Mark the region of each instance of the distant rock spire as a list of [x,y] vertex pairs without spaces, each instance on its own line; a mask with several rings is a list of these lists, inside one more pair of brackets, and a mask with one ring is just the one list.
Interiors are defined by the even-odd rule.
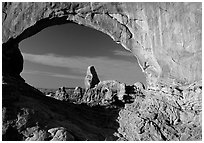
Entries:
[[90,89],[91,88],[96,87],[94,86],[100,82],[100,81],[98,77],[97,73],[93,65],[92,65],[87,68],[87,72],[85,77],[84,82],[86,90]]

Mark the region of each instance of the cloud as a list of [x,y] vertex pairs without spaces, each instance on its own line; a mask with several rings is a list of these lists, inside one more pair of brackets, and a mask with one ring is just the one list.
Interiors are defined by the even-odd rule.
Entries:
[[118,50],[114,50],[113,53],[114,55],[123,56],[127,56],[130,57],[128,56],[132,57],[133,55],[131,52]]
[[[36,54],[23,53],[23,56],[26,61],[28,61],[39,64],[46,65],[54,67],[60,67],[67,68],[71,69],[75,74],[80,73],[80,74],[85,76],[86,70],[89,65],[94,65],[101,80],[116,79],[122,82],[129,82],[137,81],[138,78],[144,77],[143,73],[142,73],[140,68],[135,58],[135,62],[131,62],[126,60],[115,59],[106,57],[85,57],[79,56],[65,57],[53,54],[38,55]],[[63,77],[63,75],[54,74],[56,75],[54,76]],[[114,53],[119,53],[121,54],[123,52],[116,52]],[[65,75],[64,77],[70,77],[66,75]]]
[[23,56],[25,60],[35,63],[52,66],[57,67],[72,68],[83,69],[88,67],[86,66],[92,64],[94,65],[105,66],[109,68],[118,67],[122,65],[126,65],[127,66],[131,64],[132,65],[133,63],[129,61],[121,60],[115,60],[110,58],[104,57],[94,57],[94,58],[78,56],[66,57],[60,56],[53,54],[38,55],[33,54],[23,53]]
[[42,71],[32,70],[33,71],[29,70],[25,70],[21,73],[25,74],[29,74],[42,75],[47,76],[58,77],[62,78],[75,79],[82,79],[82,77],[74,75],[68,75],[55,73]]

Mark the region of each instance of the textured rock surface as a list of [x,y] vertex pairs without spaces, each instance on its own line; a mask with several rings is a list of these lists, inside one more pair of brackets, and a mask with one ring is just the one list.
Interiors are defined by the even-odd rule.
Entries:
[[100,81],[98,77],[97,73],[94,66],[90,66],[87,68],[87,72],[84,80],[85,88],[87,90],[91,88],[95,87],[95,85],[97,85]]
[[81,102],[82,98],[84,93],[82,88],[80,87],[76,87],[74,90],[73,94],[70,95],[69,98],[70,96],[69,100],[76,102]]
[[22,69],[22,62],[15,63],[19,65],[19,69],[15,69],[14,61],[16,60],[16,56],[12,56],[12,54],[6,54],[7,50],[11,51],[11,49],[15,50],[12,45],[15,45],[24,39],[35,34],[44,28],[53,25],[73,22],[94,28],[111,36],[113,40],[123,45],[126,49],[131,51],[138,59],[142,69],[143,69],[147,76],[148,86],[155,86],[155,83],[172,84],[180,84],[182,85],[192,83],[201,79],[202,63],[201,65],[202,58],[201,53],[202,11],[202,7],[201,3],[97,3],[43,3],[16,3],[2,3],[3,5],[2,33],[3,43],[12,43],[7,45],[3,46],[3,57],[5,56],[8,58],[3,58],[3,62],[4,68],[3,72],[8,74],[10,74],[4,71],[12,71],[18,74]]
[[117,104],[117,103],[122,101],[123,97],[125,93],[125,84],[123,83],[118,82],[114,80],[110,80],[106,81],[102,81],[98,83],[95,87],[88,90],[84,93],[82,101],[91,105],[99,105],[103,106],[105,105],[107,106],[113,104]]
[[55,93],[55,95],[53,97],[56,99],[63,101],[67,101],[69,98],[69,96],[66,92],[65,87],[60,87]]
[[119,120],[120,126],[118,130],[120,136],[121,136],[120,140],[166,140],[176,141],[195,140],[202,140],[202,133],[201,135],[202,127],[201,117],[202,115],[202,101],[201,97],[202,97],[201,91],[202,83],[199,83],[195,83],[188,87],[184,87],[179,94],[175,94],[176,89],[172,89],[171,92],[157,91],[150,90],[146,91],[145,97],[136,96],[135,102],[131,104],[126,104],[125,108],[120,111],[119,116]]
[[145,87],[144,84],[140,82],[136,82],[135,84],[134,82],[134,86],[135,92],[142,91],[146,88]]
[[[119,83],[111,81],[100,84],[97,87],[104,90],[106,86],[112,94],[105,94],[99,91],[91,96],[93,102],[95,98],[93,96],[105,95],[108,102],[103,102],[108,104],[103,104],[103,106],[97,106],[101,104],[93,106],[88,106],[84,104],[75,104],[59,100],[45,96],[40,92],[22,81],[12,77],[4,77],[2,100],[3,105],[2,106],[2,135],[3,140],[25,140],[29,141],[36,140],[100,140],[170,140],[202,140],[202,102],[201,98],[202,94],[202,82],[197,82],[187,87],[183,87],[179,89],[176,87],[170,87],[164,90],[144,90],[143,93],[135,94],[135,100],[127,104],[117,104],[116,108],[106,108],[106,105],[110,106],[110,103],[114,103],[110,97],[114,95],[113,92],[118,93]],[[93,87],[92,91],[96,92]]]
[[[3,140],[83,140],[201,140],[202,128],[202,99],[202,53],[201,39],[202,27],[202,3],[92,3],[22,3],[14,2],[12,3],[2,3],[2,69],[3,73],[2,98],[2,135]],[[86,94],[88,98],[87,102],[98,101],[102,101],[102,103],[114,103],[117,95],[123,96],[123,99],[128,100],[124,94],[129,94],[134,100],[116,108],[105,108],[107,104],[92,106],[93,107],[83,104],[74,104],[67,102],[61,101],[45,96],[40,92],[27,84],[20,78],[20,74],[23,68],[23,59],[18,46],[19,42],[35,34],[45,28],[52,25],[69,23],[73,22],[94,28],[107,34],[115,41],[131,52],[136,56],[141,67],[147,76],[148,88],[142,91],[134,87],[138,86],[126,86],[124,91],[124,85],[114,82],[101,82],[95,87],[87,90]]]

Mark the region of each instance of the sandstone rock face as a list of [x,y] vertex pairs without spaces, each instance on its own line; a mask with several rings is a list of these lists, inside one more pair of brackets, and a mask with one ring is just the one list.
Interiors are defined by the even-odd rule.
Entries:
[[123,100],[124,95],[126,95],[126,85],[117,81],[113,80],[108,80],[106,81],[102,81],[97,84],[94,88],[87,90],[83,96],[83,103],[85,103],[89,104],[93,106],[94,105],[99,105],[104,106],[115,105],[115,107],[118,107],[118,105],[116,104],[120,103],[119,105],[120,107]]
[[148,90],[145,95],[145,97],[137,96],[134,103],[130,104],[126,104],[124,109],[121,110],[119,114],[120,114],[119,118],[120,127],[118,130],[120,136],[123,136],[118,140],[129,140],[136,141],[134,140],[142,141],[157,140],[155,141],[162,140],[180,141],[189,140],[200,140],[202,137],[201,132],[202,128],[201,126],[202,106],[201,99],[202,95],[200,94],[202,83],[195,83],[189,86],[190,87],[185,87],[181,90],[180,94],[175,94],[174,89],[170,92],[158,91]]
[[[40,2],[36,3],[26,2],[4,2],[2,6],[2,70],[3,74],[2,91],[2,140],[25,140],[29,141],[40,140],[75,140],[79,141],[92,140],[132,140],[136,141],[151,140],[161,141],[174,140],[184,141],[191,140],[202,140],[202,46],[201,42],[202,26],[202,3],[101,3],[96,2],[78,3],[58,2],[54,3],[50,2]],[[17,45],[23,40],[52,25],[69,23],[73,22],[94,28],[107,34],[115,41],[120,44],[126,49],[132,52],[137,59],[147,78],[147,88],[142,90],[142,86],[127,86],[116,81],[110,81],[94,82],[88,85],[85,93],[82,98],[82,104],[75,104],[58,100],[45,96],[36,89],[28,85],[21,79],[20,74],[23,68],[23,58]],[[113,105],[116,104],[116,108],[105,108]]]
[[[44,28],[52,25],[73,22],[94,28],[107,34],[112,37],[114,41],[124,46],[124,48],[132,52],[138,59],[140,65],[146,74],[147,78],[148,86],[155,86],[158,84],[175,84],[184,85],[192,83],[201,79],[202,68],[201,64],[202,58],[201,54],[202,48],[201,43],[202,21],[202,7],[201,3],[120,3],[93,3],[71,3],[67,2],[55,3],[50,3],[46,2],[42,3],[21,3],[16,2],[14,3],[2,3],[3,10],[2,29],[2,36],[4,45],[2,56],[10,59],[9,61],[3,58],[3,63],[4,67],[3,73],[10,71],[14,72],[17,74],[23,70],[22,62],[15,59],[21,56],[20,53],[16,52],[14,46],[24,39],[35,34]],[[19,56],[13,56],[7,53],[7,50],[12,51]],[[14,68],[16,63],[18,65],[18,69]],[[11,44],[5,44],[9,42]]]
[[87,90],[94,87],[94,86],[100,82],[99,78],[98,77],[97,73],[94,67],[95,66],[89,66],[87,69],[87,71],[84,81],[85,86],[86,90]]

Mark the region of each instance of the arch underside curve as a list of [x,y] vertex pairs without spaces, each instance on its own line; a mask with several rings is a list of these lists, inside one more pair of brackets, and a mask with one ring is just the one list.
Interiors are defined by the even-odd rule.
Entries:
[[[201,21],[199,21],[200,15],[199,15],[201,7],[197,3],[187,4],[179,3],[177,6],[170,3],[156,3],[152,4],[146,3],[48,3],[44,3],[3,3],[3,25],[2,29],[3,35],[3,73],[14,75],[19,75],[23,69],[22,61],[17,60],[16,58],[23,58],[19,55],[18,46],[19,42],[37,33],[47,27],[54,25],[63,24],[71,22],[90,27],[108,34],[114,41],[122,45],[127,50],[131,51],[138,60],[139,64],[147,78],[147,83],[150,88],[159,84],[173,84],[186,85],[202,79],[201,74],[202,70],[201,66],[202,62],[201,47]],[[179,30],[183,34],[181,39],[178,38]],[[188,28],[195,31],[193,34],[186,30]],[[183,50],[179,44],[183,42],[186,47],[183,46]],[[196,16],[189,22],[190,15]],[[196,39],[188,45],[191,38]],[[189,24],[184,24],[187,20]],[[172,35],[172,38],[167,35]],[[183,19],[177,17],[184,17]],[[189,50],[188,46],[192,48]],[[174,21],[172,20],[178,18]],[[14,65],[19,64],[19,66]]]

